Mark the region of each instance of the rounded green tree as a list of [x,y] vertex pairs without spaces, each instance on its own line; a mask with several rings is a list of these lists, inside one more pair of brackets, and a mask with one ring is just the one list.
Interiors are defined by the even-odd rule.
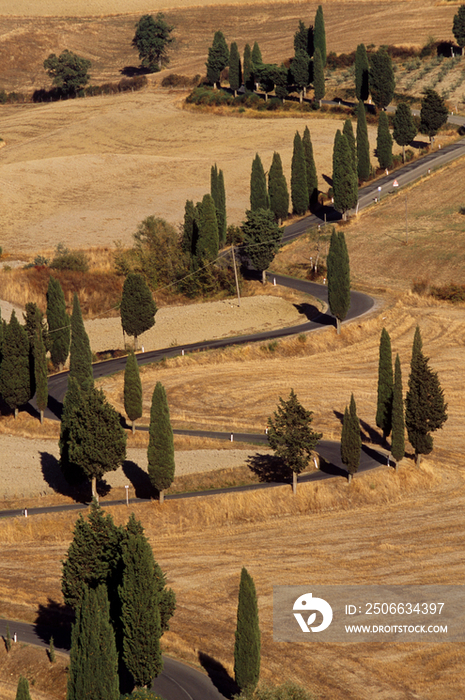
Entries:
[[124,283],[120,311],[122,327],[124,332],[129,335],[134,337],[134,347],[137,348],[137,337],[155,325],[155,316],[157,308],[150,291],[143,277],[138,273],[129,273]]
[[171,484],[174,478],[175,468],[173,434],[170,419],[169,408],[165,390],[161,383],[157,382],[153,393],[151,410],[148,453],[148,469],[150,480],[154,488],[158,490],[160,502],[164,500],[163,493]]

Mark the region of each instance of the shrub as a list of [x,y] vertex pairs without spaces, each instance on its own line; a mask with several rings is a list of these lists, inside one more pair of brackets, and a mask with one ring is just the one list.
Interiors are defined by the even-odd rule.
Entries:
[[415,278],[412,283],[412,292],[421,296],[426,295],[428,291],[429,287],[429,280],[426,278]]
[[449,283],[448,285],[444,285],[439,287],[432,286],[430,290],[430,295],[435,298],[442,301],[449,301],[454,303],[465,302],[465,285],[461,285],[454,283]]
[[172,73],[164,77],[161,83],[161,86],[166,88],[173,87],[197,87],[201,78],[200,74],[196,74],[194,77],[190,77],[173,73]]
[[55,256],[50,264],[50,269],[61,270],[66,270],[78,272],[87,272],[89,269],[89,261],[87,256],[81,251],[71,251],[61,243],[56,248]]
[[281,109],[282,105],[282,103],[280,99],[276,97],[272,97],[274,98],[269,99],[267,103],[266,104],[266,109],[269,111],[276,111]]

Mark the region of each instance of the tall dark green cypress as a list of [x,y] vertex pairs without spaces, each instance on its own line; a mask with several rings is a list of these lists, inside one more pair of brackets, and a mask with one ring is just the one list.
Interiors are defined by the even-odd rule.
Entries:
[[244,49],[243,66],[243,78],[245,89],[249,91],[253,91],[254,87],[253,73],[252,54],[251,49],[249,44],[246,44]]
[[291,196],[293,213],[300,215],[305,214],[309,205],[309,199],[306,164],[303,144],[299,132],[297,131],[294,138],[292,162],[291,163]]
[[268,209],[258,209],[254,211],[246,210],[246,221],[243,222],[242,226],[244,249],[245,254],[255,269],[262,272],[262,282],[266,285],[266,271],[273,260],[279,249],[282,237],[282,231],[277,224],[273,212]]
[[207,68],[207,80],[216,87],[220,87],[220,78],[222,70],[229,64],[229,52],[224,35],[220,30],[215,33],[212,45],[208,50],[208,59],[206,64]]
[[385,47],[381,47],[376,53],[371,54],[370,60],[369,79],[369,88],[374,103],[378,109],[385,109],[390,103],[393,97],[395,88],[395,78],[392,65],[392,61]]
[[386,112],[382,111],[379,115],[377,138],[377,157],[380,167],[384,169],[391,169],[393,162],[393,156],[392,152],[393,140],[389,128],[389,120]]
[[80,466],[71,460],[69,452],[71,427],[75,419],[75,415],[82,401],[82,394],[76,379],[72,377],[68,377],[67,390],[64,397],[60,428],[59,448],[60,452],[60,468],[67,482],[71,485],[76,485],[86,481],[86,476]]
[[380,338],[379,349],[379,357],[378,378],[377,401],[376,424],[383,432],[384,440],[391,434],[392,423],[393,390],[394,384],[393,377],[392,358],[391,341],[388,331],[383,327]]
[[20,325],[13,309],[10,320],[6,328],[3,345],[3,357],[0,369],[0,393],[10,408],[14,410],[15,419],[17,416],[19,407],[23,406],[30,398],[30,375],[29,352],[29,341],[24,327]]
[[314,102],[320,102],[325,95],[325,83],[324,68],[320,50],[317,46],[314,53],[313,64],[313,75],[314,97]]
[[34,349],[36,332],[38,330],[46,335],[46,325],[41,311],[36,304],[32,302],[28,302],[25,306],[25,313],[23,314],[24,322],[24,327],[28,336],[29,346],[30,387],[30,399],[34,396],[36,392],[35,365]]
[[278,152],[274,152],[273,157],[268,176],[268,192],[270,204],[270,208],[279,224],[287,218],[289,209],[289,195],[286,180],[283,171],[281,158]]
[[269,209],[269,200],[266,182],[266,177],[262,162],[259,155],[257,153],[252,163],[250,185],[250,210],[254,211],[258,209]]
[[62,370],[68,356],[70,344],[70,320],[66,310],[65,298],[59,281],[52,276],[50,276],[46,297],[47,299],[47,309],[46,313],[48,328],[48,337],[51,359],[54,366]]
[[195,212],[194,204],[192,200],[187,200],[185,206],[184,222],[183,225],[181,246],[183,251],[192,259],[195,253],[198,235],[198,229]]
[[39,412],[41,425],[43,422],[44,414],[48,401],[48,382],[47,369],[46,350],[42,335],[40,328],[38,328],[35,333],[34,340],[34,348],[33,352],[34,358],[34,372],[36,388],[36,401]]
[[352,119],[348,119],[344,121],[343,134],[347,139],[350,149],[352,156],[352,160],[353,170],[356,175],[357,173],[357,156],[356,141],[353,129]]
[[29,683],[27,678],[21,675],[18,682],[17,690],[15,700],[31,700],[29,689]]
[[161,383],[157,382],[153,393],[152,400],[149,436],[148,457],[148,472],[152,484],[160,493],[160,502],[163,502],[163,493],[171,484],[174,478],[175,468],[173,434],[170,419],[169,408],[165,390]]
[[75,292],[73,300],[73,309],[71,319],[70,373],[70,375],[76,379],[82,391],[86,392],[91,390],[94,386],[93,372],[92,367],[92,354],[88,337],[84,325],[79,300]]
[[217,194],[218,198],[217,209],[218,233],[219,239],[219,247],[223,247],[226,243],[227,225],[226,202],[226,197],[224,179],[223,170],[219,169],[218,178]]
[[323,67],[326,66],[327,56],[325,26],[323,14],[323,10],[322,5],[319,5],[316,12],[315,19],[313,36],[314,52],[318,48],[320,51]]
[[77,609],[76,618],[72,631],[67,693],[66,700],[82,700],[86,698],[98,700],[119,700],[118,661],[114,632],[109,620],[109,605],[106,587],[101,585],[94,589],[85,589],[81,604]]
[[237,44],[236,42],[232,42],[230,50],[229,69],[229,80],[231,89],[234,90],[234,95],[237,96],[237,91],[241,87],[242,83],[242,77],[241,62]]
[[290,71],[295,85],[299,91],[299,95],[300,103],[302,103],[304,94],[305,91],[310,82],[310,75],[309,71],[310,61],[307,52],[299,49],[296,52],[290,67]]
[[126,527],[125,537],[122,542],[122,558],[124,567],[121,585],[118,590],[121,603],[121,615],[123,642],[123,660],[137,687],[150,687],[153,679],[159,675],[163,669],[163,661],[160,647],[161,627],[158,592],[155,574],[155,564],[152,551],[141,524],[132,513]]
[[203,261],[212,261],[216,259],[218,255],[219,244],[218,227],[218,223],[215,204],[213,199],[209,193],[203,197],[200,209],[199,224],[199,232],[196,249],[196,259],[199,264]]
[[216,162],[215,165],[211,166],[210,189],[210,193],[216,206],[217,205],[218,193],[218,168]]
[[341,322],[346,318],[350,305],[350,269],[348,253],[343,230],[337,233],[333,227],[331,238],[330,246],[327,258],[327,269],[328,301],[331,312],[336,317],[336,323],[337,333],[340,334]]
[[398,145],[402,146],[402,159],[405,163],[405,146],[411,143],[417,132],[417,128],[413,119],[410,107],[407,103],[400,103],[397,107],[394,116],[394,122],[393,137]]
[[357,134],[356,138],[357,152],[357,167],[358,177],[360,181],[365,181],[369,179],[371,173],[370,154],[370,150],[367,127],[365,106],[360,100],[357,109]]
[[124,375],[124,406],[127,415],[132,424],[132,433],[135,434],[135,421],[142,416],[143,407],[142,403],[143,395],[138,363],[135,354],[131,351],[127,358]]
[[234,653],[234,669],[235,681],[239,688],[250,696],[257,686],[260,673],[260,664],[261,642],[259,624],[257,597],[254,582],[244,566],[241,573],[238,601],[237,618]]
[[422,350],[422,340],[420,330],[417,325],[413,343],[410,374],[408,382],[408,388],[406,399],[405,422],[410,443],[415,451],[415,459],[418,467],[421,460],[421,455],[431,453],[433,446],[433,440],[431,433],[441,428],[447,419],[447,405],[444,400],[444,393],[440,385],[437,373],[428,366],[429,358],[425,357]]
[[306,126],[303,135],[302,142],[304,153],[306,168],[307,186],[308,190],[309,206],[311,210],[317,203],[318,199],[318,177],[314,159],[312,142],[308,126]]
[[353,170],[353,158],[349,143],[345,135],[339,130],[337,130],[334,143],[333,154],[333,178],[334,208],[343,214],[345,220],[347,211],[356,206],[358,198],[358,190],[357,175]]
[[392,409],[392,426],[391,453],[396,462],[396,471],[398,462],[404,457],[405,451],[405,431],[404,408],[402,380],[401,367],[399,355],[397,353],[395,362],[394,381]]
[[302,50],[308,53],[308,30],[303,21],[299,20],[298,28],[294,35],[294,51]]
[[365,102],[368,98],[369,92],[369,66],[367,53],[365,45],[362,43],[357,46],[355,57],[355,87],[357,100]]
[[356,410],[356,402],[352,393],[349,408],[346,407],[343,420],[343,424],[341,436],[341,460],[346,465],[348,474],[348,482],[350,483],[353,475],[358,471],[360,461],[361,449],[361,442],[360,425]]

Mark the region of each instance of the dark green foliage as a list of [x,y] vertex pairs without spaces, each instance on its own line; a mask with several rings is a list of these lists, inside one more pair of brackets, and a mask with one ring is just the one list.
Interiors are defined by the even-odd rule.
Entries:
[[41,423],[43,420],[43,413],[47,406],[48,400],[48,384],[47,369],[46,350],[40,329],[37,329],[34,338],[34,346],[33,350],[34,364],[34,372],[36,391],[36,402],[40,413]]
[[260,662],[261,642],[259,624],[257,596],[255,586],[252,578],[244,566],[241,572],[241,576],[238,599],[237,622],[235,636],[234,659],[234,671],[235,681],[239,688],[248,694],[252,694],[258,683],[260,672]]
[[299,20],[298,28],[294,35],[294,51],[296,52],[299,50],[304,51],[308,54],[308,30],[302,20]]
[[343,230],[338,232],[333,228],[331,237],[330,246],[327,258],[327,271],[328,301],[331,312],[336,318],[337,322],[337,332],[340,333],[340,323],[346,318],[350,305],[350,273],[349,258]]
[[279,248],[282,236],[282,232],[275,221],[273,212],[268,209],[259,209],[255,211],[250,210],[246,211],[246,221],[242,223],[242,228],[244,239],[244,250],[246,255],[254,267],[258,270],[264,273],[273,260]]
[[463,55],[463,49],[465,45],[465,5],[461,5],[458,10],[453,19],[453,25],[452,29],[453,33],[458,45],[462,50]]
[[314,27],[313,38],[314,52],[317,48],[320,50],[321,58],[323,63],[323,67],[326,66],[327,54],[326,43],[325,26],[323,14],[323,9],[321,5],[319,5],[316,12]]
[[266,182],[266,177],[261,159],[257,152],[253,161],[251,170],[250,191],[250,209],[253,211],[260,209],[268,209],[270,205]]
[[397,463],[404,457],[405,451],[405,432],[404,409],[402,379],[400,359],[397,353],[395,363],[394,380],[392,410],[392,427],[391,450],[392,455]]
[[229,81],[231,89],[234,90],[235,96],[242,84],[242,78],[241,61],[236,41],[231,44],[229,64]]
[[69,454],[70,438],[70,429],[74,422],[76,412],[82,401],[82,394],[76,379],[72,377],[68,377],[68,386],[63,403],[63,410],[61,420],[59,445],[60,453],[60,467],[67,482],[72,485],[76,485],[81,483],[86,480],[86,476],[80,466],[72,461]]
[[54,644],[54,639],[52,635],[50,638],[48,653],[49,659],[51,663],[55,663],[56,659],[55,649]]
[[246,90],[251,91],[254,89],[253,73],[252,54],[251,49],[249,44],[246,44],[244,49],[243,68],[243,79]]
[[420,125],[419,129],[420,133],[427,135],[432,140],[442,126],[447,122],[448,116],[448,111],[443,99],[437,92],[428,87],[424,92],[424,96],[421,103],[420,118]]
[[286,180],[283,171],[280,153],[274,152],[273,157],[268,176],[268,192],[271,211],[275,214],[275,219],[279,222],[287,218],[289,209],[289,195]]
[[376,53],[371,54],[369,76],[369,88],[373,101],[378,109],[385,109],[390,103],[393,97],[395,88],[395,79],[390,56],[385,48],[381,47]]
[[313,75],[314,97],[315,102],[322,100],[325,95],[325,83],[324,68],[322,59],[319,48],[316,48],[314,53],[313,64]]
[[357,170],[359,181],[365,181],[369,179],[371,171],[370,156],[370,150],[367,127],[365,106],[360,100],[357,109],[357,126],[356,135],[357,157]]
[[62,369],[68,357],[70,344],[70,320],[66,310],[65,298],[59,281],[50,275],[46,296],[47,300],[47,309],[46,313],[48,328],[48,346],[50,350],[51,360],[54,366]]
[[219,243],[219,247],[223,247],[226,241],[227,226],[226,203],[226,197],[224,179],[223,170],[220,169],[218,175],[218,182],[217,195],[218,199],[215,203],[217,210],[218,231]]
[[122,695],[120,700],[165,700],[160,696],[155,694],[147,688],[139,688],[128,694]]
[[134,247],[131,253],[135,263],[122,272],[125,276],[130,272],[136,272],[142,274],[151,289],[155,289],[160,285],[170,285],[183,268],[183,257],[180,253],[179,232],[170,224],[163,219],[152,216],[149,216],[140,223],[134,236]]
[[303,93],[310,81],[309,70],[309,58],[307,52],[299,49],[295,54],[290,69],[293,80],[300,93],[300,101],[302,102]]
[[221,31],[217,31],[214,36],[213,43],[208,52],[208,59],[206,64],[207,68],[207,78],[210,83],[211,84],[218,87],[220,86],[220,78],[221,72],[229,63],[229,52],[224,35]]
[[34,396],[36,392],[35,359],[34,351],[36,334],[39,330],[43,337],[46,337],[46,325],[41,311],[34,302],[27,302],[25,308],[25,313],[23,314],[24,322],[24,327],[28,338],[29,346],[29,362],[30,384],[30,399]]
[[352,120],[350,118],[346,120],[345,119],[342,133],[347,139],[350,149],[352,156],[352,164],[354,173],[357,173],[357,156],[356,141],[354,133],[353,128]]
[[286,402],[280,396],[280,402],[273,418],[268,418],[268,441],[276,456],[281,459],[286,469],[298,474],[304,470],[308,464],[312,452],[323,434],[314,432],[311,428],[314,413],[305,409],[298,400],[292,388],[289,398]]
[[349,484],[353,474],[357,472],[360,463],[361,445],[360,424],[356,412],[356,406],[354,397],[352,393],[349,409],[346,407],[344,415],[341,437],[341,461],[346,465],[349,479]]
[[127,334],[134,337],[136,346],[138,336],[149,329],[154,326],[157,308],[149,288],[142,275],[138,273],[129,273],[124,283],[120,308],[121,320],[123,331]]
[[94,384],[92,365],[92,354],[88,336],[85,330],[79,300],[75,292],[73,302],[73,309],[71,319],[71,335],[70,358],[70,375],[76,379],[81,390],[86,392],[93,388]]
[[258,44],[258,42],[254,42],[254,43],[251,56],[254,69],[256,69],[263,64],[262,56],[260,48]]
[[55,255],[49,266],[51,269],[58,270],[68,270],[80,272],[87,272],[89,269],[89,260],[83,251],[70,250],[60,242],[56,247]]
[[290,72],[283,63],[280,67],[277,66],[275,70],[275,93],[277,98],[284,101],[287,96],[288,96],[289,92],[290,77],[289,74]]
[[403,152],[403,162],[405,162],[405,146],[411,143],[417,132],[417,128],[413,119],[410,107],[407,103],[400,103],[397,107],[394,116],[394,124],[393,137],[397,144],[402,146]]
[[122,529],[114,524],[112,517],[104,512],[94,499],[91,504],[87,521],[80,514],[75,524],[73,540],[70,545],[65,559],[63,563],[61,587],[65,603],[75,610],[80,606],[85,592],[90,588],[94,589],[103,583],[114,595],[119,574],[121,554],[121,542],[123,535]]
[[259,83],[261,91],[262,90],[267,94],[273,90],[274,88],[277,70],[279,68],[274,64],[263,64],[255,69],[255,78]]
[[302,140],[306,169],[306,174],[308,193],[308,198],[310,209],[318,202],[318,178],[313,153],[313,148],[310,133],[308,126],[306,126],[304,132]]
[[124,375],[124,407],[127,415],[132,424],[132,432],[135,433],[135,421],[142,416],[142,401],[143,395],[138,363],[134,352],[130,352],[127,358]]
[[78,405],[72,416],[66,437],[67,441],[66,449],[69,462],[78,466],[92,483],[92,495],[96,498],[96,480],[102,478],[107,471],[115,470],[121,466],[125,458],[126,452],[126,435],[120,424],[119,415],[107,401],[104,394],[101,390],[91,389],[83,398]]
[[165,65],[169,63],[169,58],[167,54],[168,47],[174,40],[171,34],[174,28],[166,23],[163,13],[159,12],[155,18],[151,15],[147,14],[142,17],[135,26],[136,30],[132,44],[138,51],[142,67],[151,73],[155,72],[160,70],[163,64]]
[[291,165],[291,196],[293,213],[300,215],[305,214],[309,205],[309,193],[307,179],[307,168],[304,149],[299,132],[296,132],[293,145],[293,153]]
[[[292,681],[287,681],[277,686],[266,683],[260,683],[253,696],[253,700],[316,700],[315,696],[307,691],[304,687]],[[244,700],[247,696],[246,694],[242,694],[236,698],[238,700]]]
[[181,247],[184,252],[191,257],[195,255],[195,252],[198,234],[198,226],[196,221],[194,204],[192,200],[187,200],[185,206],[184,222],[183,226]]
[[358,44],[355,55],[355,87],[357,100],[365,101],[368,99],[369,91],[369,65],[365,44]]
[[94,589],[85,589],[81,603],[76,612],[76,620],[72,628],[70,659],[67,693],[67,700],[119,700],[118,659],[115,641],[115,637],[109,618],[109,605],[106,587],[102,585]]
[[5,330],[3,345],[3,357],[0,369],[0,393],[10,408],[15,410],[15,416],[18,408],[31,399],[30,386],[29,341],[24,327],[20,325],[13,310],[10,321]]
[[431,433],[441,428],[447,419],[447,405],[444,400],[444,393],[440,385],[437,373],[428,366],[429,358],[425,357],[422,350],[422,341],[419,327],[417,326],[414,339],[412,352],[411,367],[406,398],[405,422],[410,443],[415,451],[415,458],[418,466],[422,455],[431,453],[433,446],[433,440]]
[[122,543],[122,555],[124,570],[121,585],[118,590],[121,601],[121,618],[123,634],[123,659],[126,667],[131,674],[137,687],[149,687],[153,679],[163,671],[163,664],[160,646],[161,629],[158,592],[155,577],[155,564],[152,551],[141,524],[132,514],[127,525],[125,536]]
[[383,432],[383,437],[386,438],[391,433],[392,423],[393,383],[392,356],[390,335],[384,327],[381,333],[379,348],[378,385],[377,394],[377,403],[376,424]]
[[31,700],[29,689],[29,683],[27,679],[21,675],[19,679],[17,689],[16,696],[15,700]]
[[393,141],[389,128],[389,122],[387,114],[384,110],[379,116],[377,139],[377,157],[380,167],[385,169],[389,169],[392,167],[393,159],[392,149]]
[[350,146],[346,137],[342,134],[340,130],[337,130],[334,143],[333,154],[333,178],[334,206],[337,211],[341,212],[344,216],[347,211],[356,206],[358,198],[358,189],[357,174],[353,169],[353,157]]
[[205,261],[211,261],[216,259],[218,255],[219,243],[218,224],[214,200],[210,194],[206,194],[203,198],[199,211],[199,216],[198,223],[199,231],[196,248],[196,258],[198,263]]
[[54,85],[62,91],[66,95],[74,95],[86,85],[89,81],[88,71],[91,66],[91,61],[80,57],[66,49],[57,57],[54,53],[50,54],[43,64],[44,68],[52,79]]
[[170,419],[169,408],[165,390],[161,383],[157,381],[152,398],[148,453],[148,471],[151,483],[159,492],[169,488],[174,478],[175,468],[173,434]]

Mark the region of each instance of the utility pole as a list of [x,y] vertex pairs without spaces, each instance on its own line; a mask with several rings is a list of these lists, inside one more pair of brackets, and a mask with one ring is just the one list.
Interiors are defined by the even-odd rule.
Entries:
[[408,196],[406,192],[405,201],[405,209],[406,229],[406,245],[408,245]]

